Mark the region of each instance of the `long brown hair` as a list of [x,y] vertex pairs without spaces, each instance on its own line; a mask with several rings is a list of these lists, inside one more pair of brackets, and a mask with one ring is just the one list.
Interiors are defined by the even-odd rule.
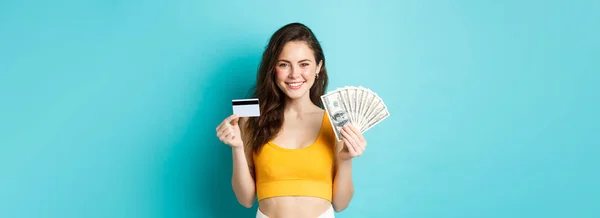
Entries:
[[279,132],[282,126],[284,118],[283,111],[285,107],[285,101],[286,95],[280,90],[276,84],[275,64],[285,44],[291,41],[304,41],[312,50],[317,64],[322,61],[321,69],[313,85],[310,89],[310,99],[316,105],[323,108],[320,96],[324,94],[328,84],[328,79],[322,47],[311,29],[300,23],[291,23],[282,27],[273,34],[268,44],[263,53],[261,62],[257,71],[256,84],[252,98],[259,98],[259,104],[261,112],[260,117],[255,117],[249,118],[245,130],[245,134],[247,139],[246,144],[253,152],[259,152],[263,145],[274,138]]

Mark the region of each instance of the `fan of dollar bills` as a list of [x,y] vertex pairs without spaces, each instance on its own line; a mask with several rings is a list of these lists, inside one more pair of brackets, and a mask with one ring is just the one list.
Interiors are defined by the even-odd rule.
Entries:
[[342,140],[341,137],[340,131],[343,126],[349,122],[363,133],[390,116],[387,107],[379,96],[369,89],[362,87],[346,86],[342,88],[339,88],[324,95],[321,98],[338,141]]

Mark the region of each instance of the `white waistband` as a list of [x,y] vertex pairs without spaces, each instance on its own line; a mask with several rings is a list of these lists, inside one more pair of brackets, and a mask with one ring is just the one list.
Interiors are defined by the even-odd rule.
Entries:
[[[317,217],[318,218],[335,218],[335,216],[334,211],[332,206],[330,206],[327,210]],[[259,210],[261,209],[257,209],[257,211],[256,218],[270,218],[264,214]]]

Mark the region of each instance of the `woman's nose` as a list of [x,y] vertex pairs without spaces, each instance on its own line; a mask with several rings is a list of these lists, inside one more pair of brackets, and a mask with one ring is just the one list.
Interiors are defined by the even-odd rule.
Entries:
[[296,78],[300,76],[301,74],[301,73],[300,69],[294,66],[292,66],[291,69],[291,71],[289,75],[290,78]]

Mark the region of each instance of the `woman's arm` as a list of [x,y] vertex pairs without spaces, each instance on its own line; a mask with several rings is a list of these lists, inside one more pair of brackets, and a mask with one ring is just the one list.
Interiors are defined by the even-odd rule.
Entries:
[[352,159],[346,160],[341,160],[338,158],[336,171],[334,179],[333,190],[333,207],[336,212],[339,212],[347,208],[353,196],[354,192],[354,188],[352,178]]
[[[232,147],[233,166],[232,181],[232,187],[238,201],[242,205],[247,208],[252,207],[255,199],[255,182],[253,176],[253,164],[251,152],[249,152],[250,148],[248,148],[244,145],[240,147]],[[245,119],[240,119],[239,125],[240,125],[242,139],[246,139],[243,134],[244,130]]]
[[233,190],[239,203],[245,207],[248,208],[252,207],[255,197],[255,183],[251,171],[251,167],[248,163],[246,155],[244,151],[244,147],[236,147],[232,149],[233,163],[232,184]]
[[346,124],[340,132],[342,136],[342,143],[337,143],[336,148],[342,148],[340,152],[336,149],[336,173],[334,178],[333,197],[332,203],[335,211],[339,212],[347,208],[354,194],[354,188],[352,178],[352,159],[361,155],[366,148],[367,143],[360,131],[350,124]]

